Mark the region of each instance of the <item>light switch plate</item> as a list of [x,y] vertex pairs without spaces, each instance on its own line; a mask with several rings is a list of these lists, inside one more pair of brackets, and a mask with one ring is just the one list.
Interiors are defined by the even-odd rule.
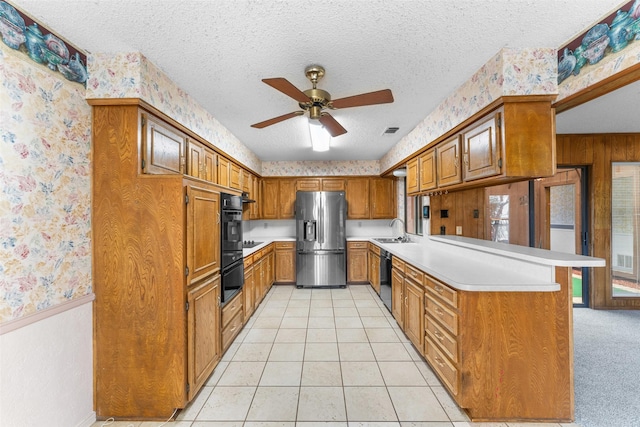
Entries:
[[456,235],[462,235],[462,226],[456,226]]

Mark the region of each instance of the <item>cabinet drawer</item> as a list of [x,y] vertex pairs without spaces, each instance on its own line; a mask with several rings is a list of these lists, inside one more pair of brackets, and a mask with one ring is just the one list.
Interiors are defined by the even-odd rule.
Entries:
[[225,328],[229,323],[238,313],[242,311],[242,299],[243,301],[242,291],[234,297],[232,301],[226,303],[222,309],[222,327]]
[[407,263],[406,265],[405,263],[405,274],[407,278],[409,278],[418,284],[422,286],[424,274],[423,272],[417,269],[413,266]]
[[253,260],[254,260],[253,254],[243,258],[244,268],[246,269],[253,264]]
[[440,348],[454,363],[458,363],[458,344],[456,339],[429,316],[425,316],[425,339],[427,338],[431,339],[434,343],[438,344]]
[[374,244],[373,243],[369,243],[369,250],[377,254],[378,255],[380,255],[380,248]]
[[455,308],[459,307],[458,306],[458,300],[457,291],[439,282],[429,278],[425,276],[423,284],[426,290],[432,294],[437,296]]
[[405,273],[405,269],[406,263],[400,259],[394,256],[392,256],[392,267],[397,269],[404,274]]
[[428,336],[427,335],[425,342],[425,354],[426,358],[436,372],[440,379],[455,397],[458,394],[459,372],[455,366],[449,361]]
[[222,345],[223,351],[226,350],[233,340],[238,334],[242,328],[243,324],[244,317],[242,312],[238,312],[234,317],[230,319],[229,323],[223,328],[222,333]]
[[458,330],[458,318],[457,314],[429,293],[425,293],[426,298],[425,303],[425,310],[427,314],[437,321],[447,330],[455,336],[457,336]]
[[289,249],[294,249],[295,247],[295,242],[276,242],[275,245],[276,250]]
[[351,242],[347,242],[347,248],[350,249],[366,249],[368,246],[368,242],[362,241],[349,241]]

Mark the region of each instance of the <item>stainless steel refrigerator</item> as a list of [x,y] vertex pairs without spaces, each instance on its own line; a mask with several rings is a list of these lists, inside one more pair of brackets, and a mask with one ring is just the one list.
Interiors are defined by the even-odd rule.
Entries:
[[296,286],[301,287],[346,287],[346,206],[345,193],[341,191],[320,192],[297,192],[295,205],[297,246],[296,261]]

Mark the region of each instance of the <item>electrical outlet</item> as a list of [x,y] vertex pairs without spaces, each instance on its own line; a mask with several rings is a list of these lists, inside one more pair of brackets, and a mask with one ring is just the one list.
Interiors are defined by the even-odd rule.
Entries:
[[462,226],[456,226],[456,235],[462,235]]
[[445,235],[446,233],[446,228],[445,226],[441,226],[440,229],[440,233],[441,235]]

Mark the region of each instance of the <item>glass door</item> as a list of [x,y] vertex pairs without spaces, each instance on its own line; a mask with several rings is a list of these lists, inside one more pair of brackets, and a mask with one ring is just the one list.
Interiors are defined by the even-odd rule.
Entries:
[[640,190],[640,162],[629,162],[621,163],[613,162],[612,167],[611,255],[611,293],[613,298],[628,297],[640,297]]
[[[534,181],[535,204],[535,246],[561,252],[585,255],[589,255],[588,238],[587,209],[586,190],[586,168],[582,167],[574,168],[559,168],[557,172],[553,177],[541,179]],[[588,295],[589,269],[576,267],[572,272],[573,296],[574,306],[588,306]]]

